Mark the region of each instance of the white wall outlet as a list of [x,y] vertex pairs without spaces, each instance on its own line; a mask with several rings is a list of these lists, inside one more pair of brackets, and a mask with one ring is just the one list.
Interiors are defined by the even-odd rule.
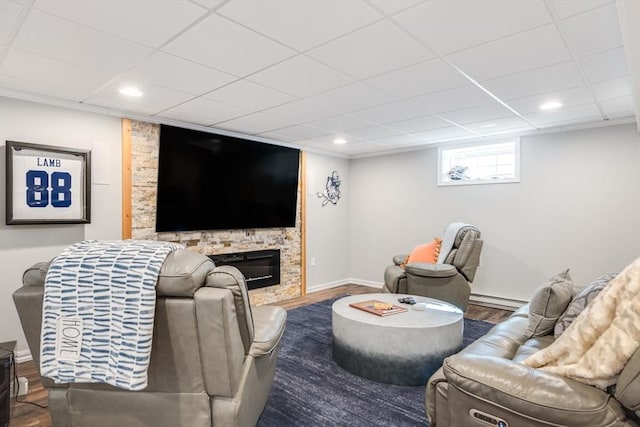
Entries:
[[315,257],[311,257],[310,260],[310,265],[311,267],[315,266]]

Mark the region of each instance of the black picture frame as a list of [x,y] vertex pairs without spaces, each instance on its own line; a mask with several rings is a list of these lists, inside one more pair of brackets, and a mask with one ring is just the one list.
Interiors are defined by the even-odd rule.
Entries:
[[6,141],[6,225],[29,224],[77,224],[90,223],[91,203],[91,151],[87,150],[12,141]]

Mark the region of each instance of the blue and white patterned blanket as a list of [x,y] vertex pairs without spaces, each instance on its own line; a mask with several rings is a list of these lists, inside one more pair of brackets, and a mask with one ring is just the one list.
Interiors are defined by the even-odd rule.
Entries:
[[151,350],[156,296],[155,287],[161,267],[167,255],[182,246],[166,242],[128,240],[124,241],[84,241],[68,247],[51,263],[45,281],[40,369],[42,375],[51,378],[57,383],[90,382],[101,382],[129,390],[141,390],[147,386],[147,375]]

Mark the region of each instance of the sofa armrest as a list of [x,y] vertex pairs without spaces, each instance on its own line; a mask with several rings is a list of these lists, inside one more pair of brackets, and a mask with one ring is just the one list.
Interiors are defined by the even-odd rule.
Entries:
[[488,401],[496,405],[527,417],[561,425],[614,425],[615,420],[625,420],[625,413],[620,404],[604,391],[561,376],[538,369],[532,368],[506,358],[461,353],[445,359],[443,366],[444,373],[450,385],[477,400]]
[[406,266],[405,270],[407,274],[415,276],[426,277],[432,278],[449,277],[455,276],[457,274],[457,270],[455,266],[448,264],[417,263],[411,263]]
[[384,274],[384,281],[383,292],[398,293],[406,293],[406,279],[405,270],[401,267],[397,265],[390,265],[386,267]]
[[408,256],[409,255],[396,255],[392,258],[393,260],[394,265],[395,265],[399,266],[404,263]]
[[283,335],[286,323],[287,313],[284,309],[274,306],[258,306],[253,308],[253,314],[255,333],[253,342],[249,351],[250,356],[259,357],[271,354],[278,346]]

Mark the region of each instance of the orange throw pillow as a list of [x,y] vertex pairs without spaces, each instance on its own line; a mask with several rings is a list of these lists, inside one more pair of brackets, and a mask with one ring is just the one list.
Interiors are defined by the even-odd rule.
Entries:
[[436,263],[439,255],[440,249],[442,243],[442,239],[438,238],[434,238],[434,240],[427,244],[418,245],[413,249],[403,265],[403,266],[409,263],[419,262],[428,263]]

